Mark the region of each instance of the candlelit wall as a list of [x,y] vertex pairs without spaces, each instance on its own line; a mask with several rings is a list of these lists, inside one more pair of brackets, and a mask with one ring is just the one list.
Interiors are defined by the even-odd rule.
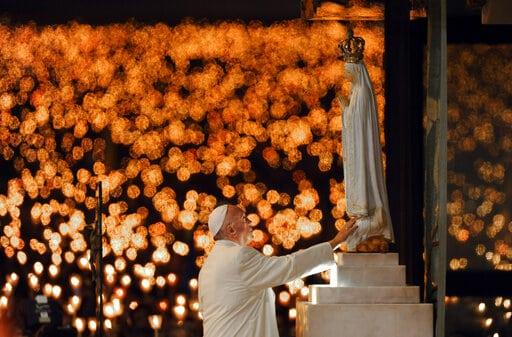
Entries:
[[[209,213],[221,198],[245,206],[255,230],[254,246],[266,255],[283,254],[329,237],[344,224],[345,205],[341,161],[341,110],[334,97],[337,90],[346,95],[348,88],[337,46],[345,34],[345,27],[337,22],[307,24],[299,20],[270,25],[233,23],[203,24],[186,22],[177,26],[121,24],[94,27],[83,24],[48,26],[0,26],[0,148],[3,176],[0,185],[0,215],[3,294],[0,303],[0,312],[4,313],[13,302],[13,293],[20,282],[28,282],[29,288],[58,300],[67,312],[67,319],[86,334],[95,329],[94,314],[83,304],[91,296],[88,242],[84,234],[85,225],[94,221],[95,193],[99,180],[104,184],[105,312],[108,330],[131,323],[125,316],[145,306],[148,313],[164,314],[164,325],[171,321],[200,320],[196,296],[198,271],[213,242],[205,226]],[[357,24],[355,32],[366,39],[366,62],[376,90],[380,125],[383,131],[384,73],[382,66],[384,32],[382,23]],[[308,295],[304,280],[296,280],[278,293],[279,311],[287,319],[294,320],[294,299]],[[159,321],[155,317],[148,319],[151,324]],[[132,321],[134,330],[140,322]]]
[[448,210],[449,242],[448,246],[449,266],[450,270],[477,269],[512,270],[512,229],[510,188],[512,181],[509,173],[512,148],[512,138],[510,132],[512,124],[512,83],[509,78],[512,74],[512,66],[509,61],[512,50],[511,44],[487,45],[483,44],[465,45],[467,44],[449,45],[448,89],[449,97],[448,117],[449,121],[448,146],[448,191],[449,195]]

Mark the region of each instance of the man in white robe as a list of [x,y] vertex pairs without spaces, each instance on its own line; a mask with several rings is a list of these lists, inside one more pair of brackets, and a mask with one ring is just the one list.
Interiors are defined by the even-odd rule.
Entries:
[[332,240],[289,255],[268,257],[247,245],[251,239],[252,230],[243,210],[233,205],[223,205],[214,209],[209,218],[209,228],[217,241],[205,262],[199,274],[199,301],[203,319],[204,337],[279,337],[275,313],[275,296],[271,287],[281,285],[303,276],[328,269],[333,262],[333,252],[356,228],[354,219],[348,222],[344,230],[340,231]]

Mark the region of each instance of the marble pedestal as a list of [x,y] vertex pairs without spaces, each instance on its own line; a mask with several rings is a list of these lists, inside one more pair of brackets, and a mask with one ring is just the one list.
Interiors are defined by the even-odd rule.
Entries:
[[433,308],[431,304],[419,303],[419,288],[415,286],[407,286],[405,280],[405,267],[398,264],[398,257],[397,253],[379,254],[338,253],[336,257],[336,265],[331,271],[331,280],[330,285],[310,285],[308,302],[298,302],[297,307],[296,337],[429,337],[433,337]]

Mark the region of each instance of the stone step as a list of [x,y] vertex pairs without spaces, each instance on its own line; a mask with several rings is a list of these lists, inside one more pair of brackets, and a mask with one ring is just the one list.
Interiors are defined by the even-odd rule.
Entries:
[[433,308],[431,304],[313,304],[309,302],[297,302],[296,337],[433,337]]
[[314,304],[325,304],[342,303],[346,304],[350,303],[357,304],[408,304],[419,303],[419,286],[392,286],[384,287],[380,286],[364,287],[334,287],[327,285],[309,285],[309,296],[308,301]]
[[354,287],[375,286],[402,286],[406,285],[405,266],[374,266],[370,267],[352,266],[336,266],[330,270],[330,285],[333,286],[345,287],[350,286]]
[[339,266],[391,266],[399,264],[399,258],[398,253],[337,253],[335,256],[335,260]]

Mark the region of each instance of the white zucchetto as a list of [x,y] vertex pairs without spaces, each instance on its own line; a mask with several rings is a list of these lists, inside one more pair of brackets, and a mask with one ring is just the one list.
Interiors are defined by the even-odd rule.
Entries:
[[222,226],[224,222],[227,213],[228,205],[223,205],[216,207],[210,214],[208,220],[208,225],[209,229],[213,236],[214,236],[218,233]]

